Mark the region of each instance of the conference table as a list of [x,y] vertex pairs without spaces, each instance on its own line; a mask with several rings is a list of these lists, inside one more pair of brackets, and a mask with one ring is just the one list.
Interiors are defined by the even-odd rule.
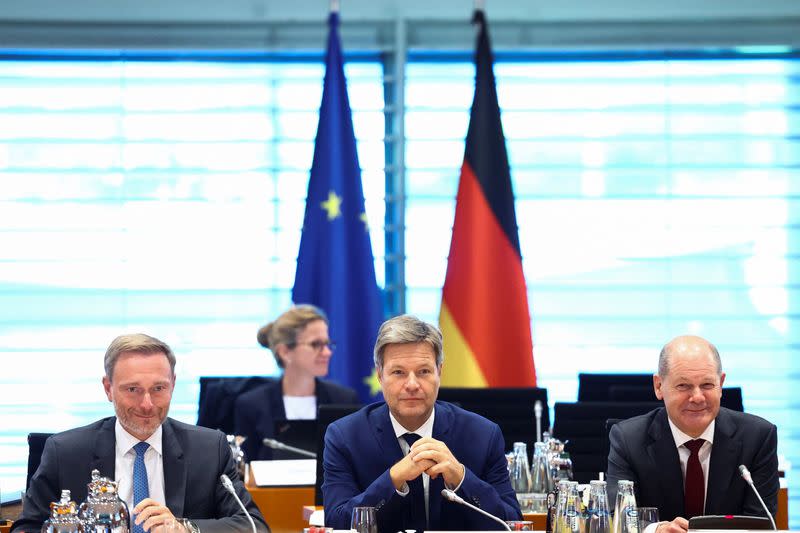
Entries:
[[[302,532],[304,527],[308,527],[308,519],[310,512],[320,507],[314,507],[314,486],[282,487],[257,487],[252,480],[252,476],[249,476],[246,486],[254,501],[266,519],[273,533],[295,533]],[[788,494],[785,478],[781,478],[781,486],[778,497],[778,509],[775,518],[778,529],[783,530],[788,530]],[[535,530],[541,531],[545,530],[545,515],[538,513],[527,513],[522,517],[533,522]]]

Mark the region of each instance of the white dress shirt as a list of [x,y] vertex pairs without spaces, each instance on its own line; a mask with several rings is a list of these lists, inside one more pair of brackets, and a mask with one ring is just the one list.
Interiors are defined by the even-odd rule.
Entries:
[[[704,439],[705,441],[698,452],[698,457],[702,468],[704,479],[704,509],[707,498],[708,475],[715,425],[715,420],[712,421],[698,438]],[[691,453],[684,443],[695,439],[684,433],[668,418],[669,424],[678,453],[682,472],[682,476],[685,483],[687,464]]]
[[316,419],[317,405],[316,396],[290,396],[284,395],[283,398],[286,417],[287,420],[312,420]]
[[[132,448],[141,441],[130,434],[121,426],[118,418],[115,424],[115,477],[119,484],[118,489],[120,498],[127,504],[131,515],[133,514],[133,467],[137,452]],[[163,432],[161,425],[146,441],[150,446],[145,453],[144,460],[148,478],[149,497],[162,504],[166,505],[165,499],[162,438]]]
[[[698,438],[704,439],[705,441],[698,452],[698,456],[704,476],[704,509],[707,498],[708,475],[715,425],[715,420],[712,420],[710,424]],[[683,478],[685,483],[686,472],[688,460],[691,454],[690,450],[685,445],[685,443],[694,439],[683,432],[668,418],[669,424],[678,454]],[[655,523],[647,526],[643,533],[654,533],[660,523]]]
[[[390,420],[404,456],[410,452],[410,446],[402,436],[408,433],[414,433],[418,435],[422,438],[427,437],[432,437],[432,432],[435,414],[435,407],[430,416],[420,427],[415,430],[410,430],[403,427],[390,412]],[[430,476],[423,472],[422,477],[424,492],[426,519],[429,519],[429,494]],[[411,492],[406,482],[400,489],[396,491],[404,498]]]

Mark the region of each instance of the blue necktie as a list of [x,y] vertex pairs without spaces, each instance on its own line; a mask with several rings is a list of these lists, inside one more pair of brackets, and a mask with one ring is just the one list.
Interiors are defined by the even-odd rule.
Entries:
[[[423,531],[427,529],[427,516],[425,508],[425,500],[422,474],[415,479],[408,482],[410,492],[411,504],[410,528],[419,531]],[[408,444],[410,448],[421,436],[414,433],[407,433],[401,436]]]
[[[133,447],[136,454],[133,470],[133,497],[134,507],[141,501],[149,497],[149,490],[147,474],[144,461],[144,455],[150,446],[147,442],[140,442]],[[132,529],[133,533],[145,533],[143,527],[134,523],[135,517],[131,516]]]

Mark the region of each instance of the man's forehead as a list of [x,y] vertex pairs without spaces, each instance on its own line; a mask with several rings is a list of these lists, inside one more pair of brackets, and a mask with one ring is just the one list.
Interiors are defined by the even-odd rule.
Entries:
[[427,343],[417,343],[413,344],[397,344],[387,346],[384,352],[384,361],[387,366],[392,365],[406,365],[435,364],[436,359],[432,349]]

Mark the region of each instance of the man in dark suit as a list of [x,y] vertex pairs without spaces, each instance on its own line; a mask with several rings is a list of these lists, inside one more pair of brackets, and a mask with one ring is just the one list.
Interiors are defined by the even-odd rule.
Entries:
[[[272,450],[262,444],[264,438],[280,438],[275,432],[275,422],[287,420],[283,394],[283,378],[246,392],[236,399],[234,412],[235,422],[235,434],[248,437],[242,445],[247,460],[268,460],[273,458]],[[314,391],[317,406],[327,404],[361,404],[357,394],[353,389],[316,377]]]
[[239,531],[251,531],[250,521],[233,498],[220,484],[220,475],[225,474],[232,480],[237,494],[247,508],[259,531],[268,532],[269,528],[239,479],[225,435],[217,431],[189,425],[167,418],[168,411],[175,382],[175,355],[165,343],[142,333],[117,337],[110,345],[105,355],[103,385],[108,398],[114,405],[116,416],[52,436],[46,443],[39,468],[31,479],[22,514],[12,528],[14,532],[38,532],[49,515],[48,503],[58,500],[62,489],[69,489],[73,499],[79,502],[86,499],[91,470],[98,469],[101,475],[119,481],[119,495],[129,505],[132,532],[157,531],[166,520],[177,519],[188,533],[201,530],[205,533]]
[[372,506],[376,508],[379,531],[420,530],[477,530],[502,529],[501,525],[477,512],[444,499],[440,491],[446,488],[483,510],[504,520],[521,519],[520,509],[510,482],[504,452],[504,441],[499,427],[486,419],[447,403],[437,401],[443,359],[441,334],[437,328],[414,317],[406,315],[388,320],[381,326],[374,351],[375,364],[385,403],[372,404],[330,425],[325,435],[323,495],[326,525],[339,529],[349,529],[352,509],[357,506]]
[[751,471],[754,483],[773,515],[777,511],[778,475],[776,427],[760,417],[719,407],[724,376],[717,348],[704,339],[694,336],[680,336],[671,341],[661,350],[658,371],[654,376],[655,395],[666,405],[647,414],[619,422],[611,429],[608,465],[608,483],[611,502],[615,496],[618,480],[634,480],[637,504],[641,506],[657,506],[662,520],[655,529],[660,533],[680,533],[688,530],[688,518],[700,515],[720,515],[731,514],[764,516],[764,511],[751,489],[739,475],[738,466],[743,464]]

